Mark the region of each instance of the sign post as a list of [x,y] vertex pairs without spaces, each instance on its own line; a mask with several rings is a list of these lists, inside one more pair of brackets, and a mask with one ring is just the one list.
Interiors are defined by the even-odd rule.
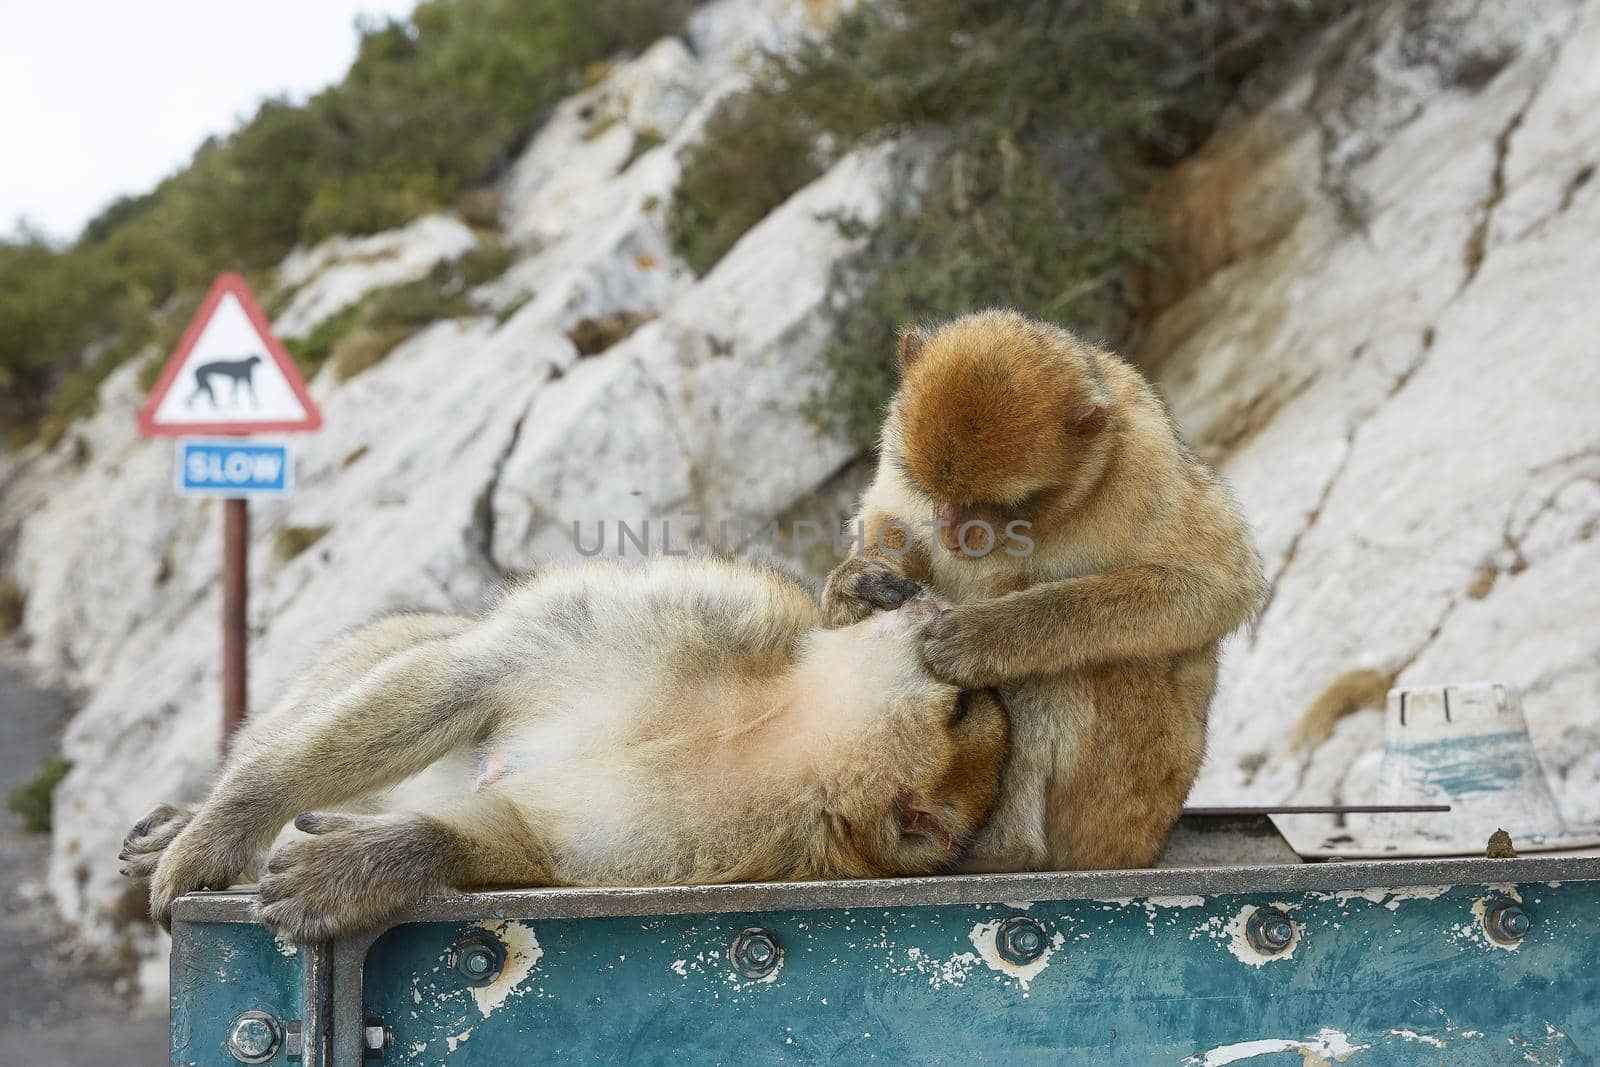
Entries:
[[290,356],[274,335],[255,297],[241,276],[229,272],[218,277],[166,364],[138,418],[139,431],[145,437],[180,436],[175,452],[175,487],[179,495],[223,498],[222,625],[223,753],[247,712],[247,609],[249,524],[248,497],[285,495],[290,489],[293,465],[287,444],[243,440],[186,438],[192,434],[236,435],[316,430],[322,418]]

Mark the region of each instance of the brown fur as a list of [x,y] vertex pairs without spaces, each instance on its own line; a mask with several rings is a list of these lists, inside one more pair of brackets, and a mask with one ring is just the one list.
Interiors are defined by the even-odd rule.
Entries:
[[511,591],[481,619],[416,614],[383,620],[338,639],[274,710],[247,726],[222,777],[197,813],[164,805],[134,827],[123,847],[129,875],[151,878],[150,911],[164,922],[178,894],[246,880],[291,817],[304,837],[280,843],[260,880],[261,916],[270,927],[302,940],[326,938],[382,921],[422,896],[448,888],[566,884],[685,884],[928,873],[949,867],[995,803],[1009,736],[1005,712],[994,694],[966,694],[931,675],[919,656],[921,622],[943,608],[902,581],[904,608],[845,630],[825,630],[808,589],[775,571],[726,560],[675,559],[632,570],[598,564],[543,575]]
[[[972,850],[971,869],[997,870],[1126,867],[1153,863],[1199,769],[1221,639],[1250,618],[1265,585],[1248,531],[1219,478],[1182,443],[1157,393],[1132,366],[1059,328],[1007,311],[990,311],[901,336],[902,383],[884,424],[878,475],[862,501],[861,520],[870,531],[898,518],[916,530],[909,552],[889,554],[870,537],[863,552],[838,566],[824,590],[823,611],[833,625],[847,624],[878,607],[872,596],[895,576],[914,576],[957,605],[925,626],[924,655],[936,674],[962,686],[1000,686],[1013,720],[1013,753],[996,813]],[[970,559],[955,528],[967,520],[1028,522],[1033,551],[1012,556],[1000,548]]]

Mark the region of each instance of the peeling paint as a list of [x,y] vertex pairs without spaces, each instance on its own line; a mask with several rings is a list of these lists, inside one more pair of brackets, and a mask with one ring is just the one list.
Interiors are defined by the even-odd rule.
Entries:
[[1303,924],[1293,921],[1292,912],[1294,906],[1274,901],[1271,906],[1291,914],[1290,924],[1294,933],[1284,951],[1271,955],[1260,952],[1249,943],[1246,931],[1251,916],[1259,909],[1256,905],[1245,905],[1222,929],[1227,939],[1227,948],[1233,956],[1249,966],[1260,967],[1269,963],[1292,959],[1301,942],[1304,932]]
[[279,953],[283,956],[289,958],[295,957],[298,953],[298,945],[278,934],[274,934],[273,939]]
[[1185,1067],[1217,1067],[1261,1056],[1287,1052],[1301,1052],[1308,1067],[1323,1067],[1331,1063],[1343,1063],[1356,1053],[1371,1046],[1353,1044],[1346,1033],[1330,1028],[1325,1028],[1304,1039],[1261,1039],[1224,1045],[1190,1057],[1184,1060]]
[[487,1018],[515,992],[520,992],[519,986],[529,976],[544,953],[531,926],[521,922],[505,920],[479,922],[474,925],[496,936],[505,947],[506,957],[502,970],[492,983],[469,989],[482,1016]]
[[996,933],[1003,920],[998,919],[979,923],[973,926],[968,938],[977,950],[978,956],[990,969],[1015,979],[1026,995],[1032,981],[1048,966],[1051,956],[1065,941],[1059,930],[1053,933],[1047,946],[1038,959],[1026,964],[1014,964],[1000,957],[996,943]]
[[1402,902],[1417,900],[1434,900],[1448,892],[1451,887],[1447,885],[1423,885],[1396,887],[1372,887],[1331,892],[1318,892],[1307,894],[1312,899],[1346,902],[1358,899],[1381,905],[1392,911],[1396,911]]
[[1513,952],[1520,950],[1523,941],[1505,943],[1490,937],[1485,926],[1485,920],[1490,909],[1505,900],[1523,903],[1522,898],[1516,887],[1511,885],[1494,885],[1492,894],[1475,899],[1471,906],[1472,922],[1454,924],[1451,928],[1452,939],[1458,941],[1469,941],[1504,951]]
[[1433,1036],[1421,1034],[1407,1029],[1392,1029],[1387,1032],[1389,1036],[1397,1036],[1408,1042],[1415,1042],[1427,1044],[1442,1049],[1448,1046],[1446,1042]]

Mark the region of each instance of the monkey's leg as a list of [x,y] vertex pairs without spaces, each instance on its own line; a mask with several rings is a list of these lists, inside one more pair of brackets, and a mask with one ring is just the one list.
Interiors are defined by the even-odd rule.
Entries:
[[334,805],[396,783],[417,773],[452,749],[470,742],[492,723],[496,708],[487,694],[496,679],[516,669],[473,647],[471,633],[430,642],[388,658],[319,708],[287,724],[272,746],[258,746],[226,771],[195,818],[168,847],[151,880],[151,914],[158,921],[167,923],[172,901],[181,894],[205,887],[227,887],[246,873],[287,820],[300,810]]
[[502,799],[478,797],[472,805],[443,816],[412,813],[378,816],[303,813],[294,824],[312,837],[286,843],[273,853],[260,886],[260,918],[273,930],[298,941],[325,940],[385,922],[426,897],[449,889],[552,884],[552,869],[542,839],[528,827],[513,805]]
[[[234,765],[250,754],[274,747],[285,727],[327,705],[333,698],[387,658],[428,641],[461,633],[471,622],[458,616],[422,613],[409,613],[386,617],[338,637],[292,685],[276,705],[264,714],[251,716],[232,744]],[[194,806],[159,805],[130,830],[118,855],[122,875],[135,879],[150,878],[167,848],[195,816]]]
[[421,612],[387,615],[336,637],[266,712],[250,716],[232,743],[233,763],[264,746],[277,746],[285,726],[323,707],[386,659],[432,640],[458,635],[472,625],[472,620],[460,616]]

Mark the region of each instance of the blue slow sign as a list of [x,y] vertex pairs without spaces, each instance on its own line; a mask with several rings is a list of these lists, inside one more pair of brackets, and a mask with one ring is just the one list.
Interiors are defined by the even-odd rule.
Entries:
[[292,459],[288,446],[281,443],[259,443],[231,440],[204,440],[184,439],[179,441],[176,453],[176,488],[179,495],[213,497],[281,496],[289,491],[292,479]]

